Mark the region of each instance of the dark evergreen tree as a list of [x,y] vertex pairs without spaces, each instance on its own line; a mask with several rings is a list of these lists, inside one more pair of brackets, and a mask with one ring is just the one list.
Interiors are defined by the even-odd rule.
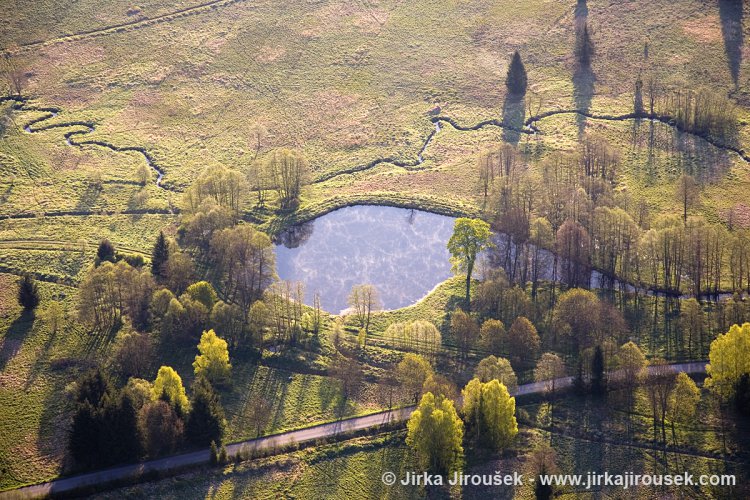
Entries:
[[100,407],[105,395],[113,393],[112,385],[109,379],[99,368],[88,371],[79,382],[76,397],[76,402],[80,404],[87,402],[95,408]]
[[193,395],[191,405],[191,410],[186,421],[186,437],[188,441],[197,446],[207,446],[212,442],[221,443],[225,428],[225,420],[224,411],[212,386],[204,377],[199,377],[193,385]]
[[97,258],[98,262],[110,261],[113,262],[115,261],[115,249],[112,243],[109,240],[105,239],[100,242],[97,251]]
[[750,374],[746,373],[739,378],[735,388],[735,403],[737,411],[742,415],[746,417],[750,417]]
[[579,395],[584,395],[586,392],[586,384],[584,380],[583,371],[583,363],[581,359],[578,360],[576,377],[574,378],[573,385],[575,393]]
[[510,93],[520,95],[525,94],[527,87],[527,74],[519,52],[515,51],[508,69],[506,77],[506,85]]
[[606,380],[604,370],[604,356],[601,347],[597,345],[595,349],[591,364],[591,390],[593,394],[600,395],[606,393]]
[[582,28],[577,29],[576,34],[576,40],[575,53],[578,63],[583,67],[589,67],[595,52],[593,42],[587,24],[584,24]]
[[96,464],[98,460],[98,453],[100,441],[100,422],[96,410],[87,400],[78,405],[77,411],[74,415],[69,437],[68,448],[71,455],[77,464],[87,468]]
[[40,299],[38,289],[36,282],[32,276],[26,273],[19,282],[18,291],[18,298],[19,304],[27,310],[33,310],[38,306]]
[[138,417],[132,398],[126,393],[122,393],[115,403],[109,406],[104,413],[104,429],[108,430],[107,442],[103,449],[108,451],[111,458],[111,463],[119,463],[136,461],[142,456],[144,449],[142,433],[138,425]]
[[151,269],[152,275],[158,278],[164,278],[165,266],[168,259],[168,254],[169,250],[167,241],[162,231],[160,232],[152,252]]
[[108,378],[99,370],[95,370],[85,375],[79,384],[79,388],[76,397],[77,406],[69,436],[68,448],[76,463],[84,467],[101,467],[119,463],[136,461],[143,455],[144,443],[141,430],[138,424],[138,415],[131,397],[126,393],[122,393],[112,386]]

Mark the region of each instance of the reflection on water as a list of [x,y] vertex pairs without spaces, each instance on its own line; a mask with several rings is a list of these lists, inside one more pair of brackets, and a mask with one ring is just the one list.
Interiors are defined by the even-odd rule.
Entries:
[[278,274],[281,279],[301,281],[306,285],[306,302],[311,305],[314,292],[320,292],[323,309],[336,314],[347,307],[347,297],[353,285],[363,283],[376,285],[385,309],[395,309],[412,304],[424,296],[438,284],[451,276],[447,242],[452,233],[454,218],[414,210],[379,206],[353,206],[335,211],[280,236],[276,248]]

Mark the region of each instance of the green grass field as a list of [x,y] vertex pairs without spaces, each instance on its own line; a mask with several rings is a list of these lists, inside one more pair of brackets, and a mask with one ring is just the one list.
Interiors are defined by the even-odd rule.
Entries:
[[[258,209],[248,200],[245,216],[270,233],[349,204],[374,203],[419,208],[445,214],[479,216],[485,208],[476,161],[481,151],[512,137],[496,126],[461,132],[445,122],[414,169],[387,162],[349,174],[352,168],[383,158],[413,163],[434,126],[427,113],[440,105],[440,114],[466,127],[509,114],[504,78],[510,54],[517,48],[524,58],[530,81],[521,121],[538,112],[573,108],[610,116],[632,112],[635,81],[639,74],[671,89],[706,89],[732,98],[740,117],[737,146],[750,151],[750,79],[746,27],[739,46],[727,35],[728,15],[750,17],[747,4],[734,11],[701,0],[612,2],[543,0],[477,0],[279,2],[268,0],[162,1],[80,0],[61,6],[60,2],[11,0],[0,12],[0,48],[12,48],[30,107],[57,107],[61,113],[35,126],[52,128],[28,134],[23,126],[44,114],[0,102],[0,414],[0,490],[54,478],[65,468],[64,445],[69,421],[72,384],[84,369],[106,360],[112,340],[91,335],[74,321],[76,288],[93,261],[97,243],[107,237],[123,252],[149,254],[159,231],[176,235],[180,195],[202,171],[222,165],[247,173],[254,155],[251,134],[256,125],[268,129],[259,157],[278,147],[300,148],[310,163],[312,183],[304,187],[299,210],[290,214]],[[737,155],[695,138],[685,138],[679,155],[671,151],[674,128],[656,124],[657,146],[649,166],[645,144],[649,125],[557,115],[536,123],[542,133],[517,137],[535,181],[546,158],[575,149],[582,130],[606,138],[622,159],[616,190],[644,200],[652,214],[679,214],[681,209],[672,192],[681,167],[695,172],[701,181],[700,202],[691,210],[712,222],[726,222],[731,210],[743,226],[750,227],[750,166]],[[385,466],[403,466],[405,448],[391,441],[363,441],[167,480],[112,495],[230,498],[249,496],[316,498],[399,498],[424,492],[383,489],[377,473]],[[369,382],[352,400],[343,402],[338,383],[326,376],[282,370],[240,359],[235,364],[235,384],[223,396],[233,441],[255,436],[248,400],[260,392],[273,401],[272,415],[262,432],[277,432],[380,408]],[[416,305],[376,315],[368,353],[370,375],[398,357],[381,335],[391,322],[428,318],[447,334],[447,314],[461,298],[464,286],[458,277],[442,284]],[[21,313],[15,301],[15,279],[24,272],[36,273],[44,297],[62,300],[71,319],[54,335],[43,321]],[[592,464],[575,458],[593,446],[593,457],[614,465],[650,462],[649,452],[559,437],[565,462],[581,471]],[[117,152],[94,145],[66,145],[65,133],[83,128],[53,125],[83,121],[95,124],[93,132],[72,138],[146,149],[165,174],[161,188],[152,169],[145,185],[138,183],[145,157],[135,152]],[[592,29],[596,53],[590,74],[576,72],[573,51],[576,20],[585,18]],[[193,353],[181,352],[168,359],[189,383]],[[716,451],[716,437],[690,436],[706,451]],[[695,467],[714,470],[717,461],[693,456]],[[491,494],[531,498],[531,489]],[[539,439],[538,431],[527,430],[524,445]],[[523,460],[510,459],[497,466],[523,467]],[[639,417],[640,434],[649,426]]]

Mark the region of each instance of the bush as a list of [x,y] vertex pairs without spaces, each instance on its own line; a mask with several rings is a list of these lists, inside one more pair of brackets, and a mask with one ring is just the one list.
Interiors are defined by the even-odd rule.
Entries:
[[105,239],[100,242],[97,251],[97,264],[105,261],[115,262],[115,249],[112,243],[109,240]]

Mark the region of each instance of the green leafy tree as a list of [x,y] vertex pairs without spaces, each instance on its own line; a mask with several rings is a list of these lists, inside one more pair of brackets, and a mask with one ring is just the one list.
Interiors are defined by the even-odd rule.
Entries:
[[692,379],[685,372],[680,372],[676,378],[675,384],[669,396],[667,412],[667,417],[670,421],[672,438],[675,446],[678,446],[675,424],[684,425],[690,423],[695,415],[698,403],[701,397],[700,390]]
[[530,320],[523,316],[519,316],[514,321],[508,333],[508,351],[514,363],[532,363],[536,357],[541,345],[541,341],[536,328]]
[[527,84],[527,73],[518,51],[515,51],[512,57],[506,76],[506,86],[510,93],[520,95],[526,94]]
[[427,379],[433,372],[432,367],[428,361],[420,355],[408,353],[403,358],[396,368],[396,375],[401,384],[401,386],[407,395],[416,403],[418,400],[424,384]]
[[163,232],[160,232],[156,242],[152,251],[151,266],[151,271],[154,277],[159,278],[165,278],[165,267],[169,257],[169,247]]
[[209,330],[204,332],[198,345],[198,349],[200,354],[196,356],[193,365],[196,377],[204,376],[212,383],[226,383],[230,379],[231,373],[231,365],[229,361],[229,356],[227,342],[223,339],[217,336],[213,330]]
[[46,308],[42,312],[42,320],[46,323],[53,334],[56,333],[65,319],[65,311],[62,305],[59,301],[53,300],[48,303]]
[[517,377],[509,361],[504,358],[499,358],[492,355],[480,361],[475,371],[475,377],[484,383],[488,382],[492,380],[497,380],[503,384],[512,394],[518,389]]
[[517,422],[515,416],[515,398],[511,397],[505,385],[496,379],[484,383],[478,378],[474,378],[466,386],[462,392],[463,400],[462,412],[470,428],[474,429],[475,437],[478,442],[487,443],[498,450],[507,447],[518,432]]
[[36,282],[32,276],[26,273],[19,281],[18,290],[18,303],[26,310],[33,310],[38,306],[40,299],[38,289]]
[[147,380],[134,377],[129,378],[122,392],[127,394],[130,398],[137,412],[139,411],[147,404],[155,400],[153,398],[152,384]]
[[445,474],[460,470],[463,464],[464,451],[462,446],[463,434],[463,423],[459,417],[451,400],[441,397],[437,397],[428,392],[424,394],[417,409],[413,412],[407,424],[407,434],[406,443],[414,450],[421,467],[434,473]]
[[205,281],[199,281],[189,286],[185,293],[189,295],[192,299],[197,301],[204,305],[209,312],[218,300],[218,296],[212,285]]
[[465,298],[467,309],[470,307],[470,294],[471,278],[477,256],[482,250],[489,248],[492,244],[490,240],[491,233],[489,224],[479,219],[463,218],[459,218],[455,220],[454,231],[448,242],[447,246],[450,253],[454,272],[466,272],[466,298]]
[[172,408],[174,408],[178,416],[187,414],[189,407],[189,402],[180,376],[172,367],[166,366],[161,366],[153,385],[154,398],[164,400],[169,403]]
[[487,319],[482,325],[480,331],[480,338],[483,348],[496,355],[500,355],[507,340],[507,337],[505,327],[501,321],[494,319]]
[[620,347],[617,356],[617,363],[622,381],[628,391],[632,392],[637,384],[645,377],[646,369],[648,363],[644,354],[640,348],[634,342],[630,341]]
[[495,449],[502,449],[509,446],[518,432],[518,427],[515,415],[515,398],[511,397],[505,385],[495,379],[482,385],[482,423],[486,430],[484,434]]
[[706,368],[709,377],[704,384],[723,398],[729,398],[733,396],[738,382],[742,375],[750,372],[750,323],[745,323],[741,326],[734,324],[726,334],[719,335],[711,344],[709,354],[709,363]]
[[204,377],[198,377],[193,386],[191,405],[191,410],[186,420],[185,429],[187,440],[198,446],[206,446],[212,442],[221,443],[225,432],[226,422],[224,411],[212,386]]
[[473,347],[479,335],[479,327],[474,319],[460,308],[457,308],[451,316],[451,332],[456,340],[462,355],[466,356],[470,348]]
[[[245,330],[245,316],[242,309],[237,304],[228,304],[220,300],[214,305],[210,315],[210,323],[221,336],[229,341],[234,348],[238,346]],[[250,346],[253,339],[250,339]]]
[[161,334],[166,338],[171,340],[183,334],[184,326],[187,322],[187,313],[184,307],[177,298],[172,298],[169,302],[165,313],[160,323]]

